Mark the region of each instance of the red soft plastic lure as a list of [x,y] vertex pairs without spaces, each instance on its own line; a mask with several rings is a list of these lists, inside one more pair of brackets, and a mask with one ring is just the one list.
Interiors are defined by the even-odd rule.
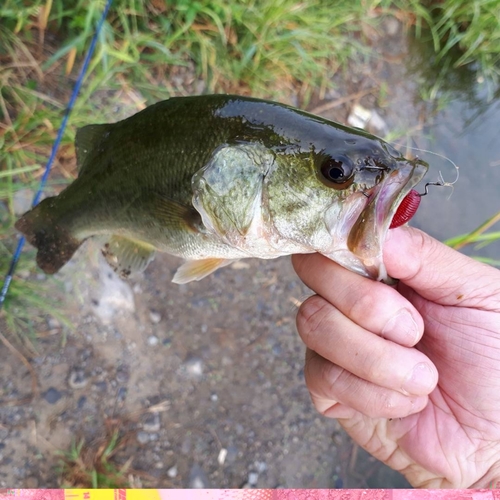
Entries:
[[411,219],[416,212],[418,208],[421,199],[421,195],[415,190],[411,190],[405,197],[399,206],[391,222],[390,229],[400,227]]

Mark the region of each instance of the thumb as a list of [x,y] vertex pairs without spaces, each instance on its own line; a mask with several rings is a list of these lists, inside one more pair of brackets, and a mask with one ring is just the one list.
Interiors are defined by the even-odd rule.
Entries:
[[500,311],[500,271],[488,265],[481,263],[454,250],[421,231],[407,226],[391,230],[384,246],[384,261],[389,275],[398,279],[427,299],[443,305],[458,305]]

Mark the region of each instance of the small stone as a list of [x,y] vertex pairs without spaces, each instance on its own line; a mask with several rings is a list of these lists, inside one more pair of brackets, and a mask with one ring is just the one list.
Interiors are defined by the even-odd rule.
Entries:
[[135,311],[134,296],[131,286],[126,282],[120,279],[109,267],[103,258],[99,258],[99,274],[100,278],[99,295],[93,302],[93,313],[100,319],[103,324],[110,324],[114,315],[120,312],[125,312],[132,313]]
[[248,473],[248,484],[252,486],[256,486],[258,481],[259,474],[256,472],[252,472],[254,471]]
[[386,35],[391,37],[397,35],[399,31],[401,26],[399,22],[396,18],[392,17],[388,17],[385,19],[384,26],[384,31]]
[[224,465],[227,455],[228,452],[227,449],[223,448],[219,451],[218,457],[218,461],[219,465]]
[[274,355],[281,355],[282,353],[282,348],[280,344],[278,343],[277,343],[272,346],[272,351]]
[[202,377],[204,368],[203,362],[200,358],[196,357],[191,357],[186,360],[184,366],[187,374],[193,377]]
[[32,476],[26,479],[24,483],[24,487],[28,489],[33,489],[38,488],[39,483],[37,478]]
[[261,473],[267,470],[267,463],[262,461],[255,461],[254,464],[256,468],[258,473]]
[[236,446],[232,445],[229,445],[227,448],[226,462],[230,463],[234,462],[237,458],[238,454],[238,450]]
[[107,389],[107,383],[104,379],[104,381],[100,381],[95,383],[93,386],[93,390],[105,392]]
[[128,381],[129,377],[128,370],[124,367],[119,367],[116,372],[116,376],[115,377],[117,382],[120,383],[124,383]]
[[189,488],[195,488],[199,489],[204,488],[209,488],[208,479],[206,474],[202,468],[198,464],[194,464],[191,469],[189,477]]
[[153,412],[148,414],[144,420],[142,427],[144,431],[150,433],[154,433],[159,432],[161,426],[160,417],[159,413],[155,412]]
[[151,336],[149,336],[147,340],[148,345],[152,347],[155,346],[157,346],[159,343],[159,338],[153,335]]
[[147,432],[143,431],[139,431],[138,433],[137,431],[137,441],[141,444],[147,444],[150,440],[150,436]]
[[50,330],[59,329],[61,326],[61,324],[56,318],[50,317],[47,320],[47,325]]
[[167,470],[167,474],[169,478],[173,478],[172,479],[176,477],[178,473],[178,470],[177,465],[174,465]]
[[62,393],[56,389],[52,387],[51,387],[43,394],[43,398],[50,404],[54,404],[62,398]]
[[121,387],[118,389],[117,396],[117,400],[121,402],[122,401],[124,401],[127,395],[127,388],[125,387]]
[[156,324],[158,324],[161,320],[161,314],[155,311],[151,310],[149,314],[150,319],[151,323]]
[[218,400],[218,395],[214,393],[212,394],[211,394],[210,398],[212,402],[217,402]]
[[13,210],[15,215],[20,215],[27,211],[31,208],[34,196],[34,192],[30,189],[21,189],[15,192],[13,196]]
[[78,368],[74,368],[71,372],[69,376],[68,381],[69,386],[73,389],[81,389],[85,387],[88,383],[88,379],[83,369]]

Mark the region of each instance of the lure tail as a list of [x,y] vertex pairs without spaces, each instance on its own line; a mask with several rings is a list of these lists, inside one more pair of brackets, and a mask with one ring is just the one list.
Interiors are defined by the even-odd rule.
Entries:
[[26,239],[34,246],[38,249],[37,258],[37,264],[46,274],[54,274],[68,261],[83,242],[73,237],[70,231],[53,209],[54,202],[54,198],[47,198],[34,208],[23,215],[15,224],[16,229],[25,235]]

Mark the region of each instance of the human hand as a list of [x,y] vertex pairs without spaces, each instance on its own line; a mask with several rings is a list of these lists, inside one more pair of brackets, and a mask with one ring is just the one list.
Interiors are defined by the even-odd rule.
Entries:
[[300,278],[318,294],[306,300],[300,307],[297,318],[298,330],[307,347],[305,377],[315,408],[325,416],[336,418],[356,442],[377,458],[402,474],[416,487],[487,487],[500,481],[500,271],[460,254],[415,228],[404,227],[391,230],[384,247],[385,263],[389,275],[400,280],[396,288],[356,275],[319,254],[295,255],[292,262]]

